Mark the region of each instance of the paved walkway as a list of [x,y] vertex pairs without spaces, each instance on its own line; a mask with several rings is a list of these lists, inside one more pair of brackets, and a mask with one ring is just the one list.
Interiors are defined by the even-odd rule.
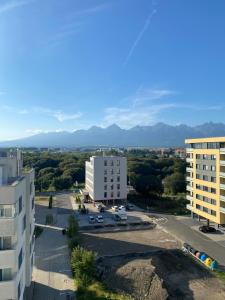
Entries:
[[[46,209],[46,208],[43,202],[36,205],[36,222],[42,224],[44,231],[36,240],[35,251],[35,263],[33,275],[34,287],[33,300],[62,300],[66,299],[67,294],[74,294],[74,283],[71,275],[69,253],[67,243],[67,238],[63,236],[61,230],[67,226],[67,221],[69,214],[73,213],[69,195],[57,195],[53,205],[55,206],[52,210]],[[45,220],[45,215],[50,213],[54,215],[55,222],[53,226],[45,226],[43,220]]]

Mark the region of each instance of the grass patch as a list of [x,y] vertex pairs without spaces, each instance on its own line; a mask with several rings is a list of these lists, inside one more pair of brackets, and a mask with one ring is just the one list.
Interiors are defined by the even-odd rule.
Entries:
[[132,300],[132,298],[124,295],[119,294],[115,292],[112,292],[107,289],[105,285],[98,281],[95,281],[87,287],[85,288],[76,283],[77,287],[77,292],[76,297],[77,295],[77,300],[106,300],[104,299],[113,300]]
[[213,273],[215,276],[223,281],[225,281],[225,272],[224,271],[216,270],[214,271],[213,272]]

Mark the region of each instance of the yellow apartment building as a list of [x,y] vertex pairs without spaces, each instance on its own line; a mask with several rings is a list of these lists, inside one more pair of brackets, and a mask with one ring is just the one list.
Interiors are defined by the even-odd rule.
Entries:
[[186,152],[187,170],[187,199],[191,202],[186,206],[190,210],[193,217],[196,215],[200,218],[206,219],[208,224],[212,221],[218,225],[225,224],[225,137],[214,137],[210,138],[188,139],[184,141],[187,145]]

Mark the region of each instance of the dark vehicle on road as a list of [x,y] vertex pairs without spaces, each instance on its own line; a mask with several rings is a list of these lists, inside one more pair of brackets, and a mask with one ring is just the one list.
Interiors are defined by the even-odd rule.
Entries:
[[202,225],[204,226],[200,226],[199,228],[199,232],[200,231],[204,233],[214,233],[218,231],[213,227]]

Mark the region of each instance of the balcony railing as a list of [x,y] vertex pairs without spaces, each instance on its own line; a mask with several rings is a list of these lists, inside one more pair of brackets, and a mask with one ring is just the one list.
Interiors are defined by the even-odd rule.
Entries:
[[192,211],[193,207],[189,204],[187,204],[186,207],[188,210]]
[[220,172],[220,177],[224,177],[225,179],[225,172]]
[[188,201],[193,201],[193,197],[189,195],[187,195],[186,198]]
[[220,196],[220,200],[225,202],[225,196],[221,195]]
[[193,168],[189,167],[187,167],[186,170],[186,172],[192,172],[193,170]]
[[220,184],[220,188],[224,190],[225,190],[225,184]]
[[220,212],[224,214],[225,214],[225,208],[224,207],[220,207]]
[[220,164],[221,166],[225,166],[225,160],[221,159],[220,160]]
[[186,188],[186,190],[191,191],[193,190],[193,187],[189,185],[187,185]]

